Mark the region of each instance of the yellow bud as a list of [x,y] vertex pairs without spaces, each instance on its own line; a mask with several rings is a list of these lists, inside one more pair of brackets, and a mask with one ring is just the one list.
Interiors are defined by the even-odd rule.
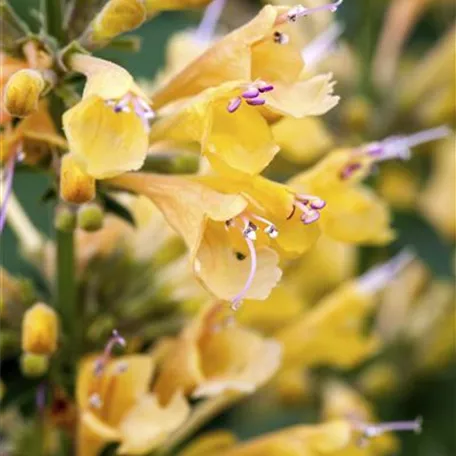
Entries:
[[25,312],[22,323],[22,351],[33,354],[49,355],[55,352],[57,348],[57,343],[59,327],[58,317],[55,311],[49,306],[43,303],[37,303]]
[[104,215],[102,209],[96,204],[87,204],[79,209],[77,216],[77,226],[82,229],[86,231],[97,231],[103,227],[103,221]]
[[21,355],[20,362],[21,371],[25,377],[38,377],[44,375],[47,371],[49,367],[49,360],[48,356],[44,355],[38,355],[30,353],[24,353]]
[[132,30],[140,26],[146,20],[146,10],[142,0],[110,0],[100,12],[95,19],[92,25],[92,30],[91,39],[95,42],[99,42],[108,41],[121,34]]
[[10,78],[5,88],[4,97],[4,105],[9,114],[16,117],[26,117],[38,109],[38,103],[41,95],[46,86],[45,80],[40,72],[32,69],[22,69],[13,74]]
[[85,173],[74,158],[72,154],[67,154],[62,158],[60,182],[60,195],[61,199],[70,203],[81,204],[92,200],[95,196],[96,191],[94,178]]

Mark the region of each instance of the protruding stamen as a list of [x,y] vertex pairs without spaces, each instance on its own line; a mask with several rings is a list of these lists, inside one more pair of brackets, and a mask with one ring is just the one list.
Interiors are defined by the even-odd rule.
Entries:
[[230,113],[234,113],[240,106],[242,102],[242,101],[241,97],[236,97],[231,100],[230,101],[227,107],[228,112]]
[[281,45],[285,45],[289,43],[289,37],[287,34],[277,31],[275,31],[273,35],[274,41],[276,43]]
[[301,53],[303,59],[306,65],[306,68],[311,68],[316,66],[320,62],[333,53],[336,47],[337,41],[343,33],[344,28],[341,24],[336,22],[330,26],[313,40],[304,47]]
[[131,94],[127,94],[115,104],[113,108],[115,113],[126,112],[130,112],[130,108],[128,106],[131,100]]
[[451,130],[445,126],[435,128],[426,130],[409,135],[400,135],[389,137],[379,142],[373,143],[367,146],[366,151],[368,154],[374,157],[376,161],[383,161],[398,158],[404,160],[408,160],[411,155],[411,148],[426,143],[444,138],[450,134]]
[[258,230],[257,226],[247,220],[245,220],[245,227],[242,233],[244,237],[245,238],[254,241],[257,239],[256,231]]
[[303,213],[301,217],[301,221],[306,225],[312,224],[320,219],[320,214],[318,211],[314,211],[310,210],[305,213]]
[[324,209],[326,205],[326,202],[320,198],[311,195],[298,194],[296,197],[291,214],[287,218],[287,220],[291,219],[294,215],[298,208],[302,213],[300,219],[305,225],[311,224],[319,220],[321,215],[320,210]]
[[2,176],[3,181],[2,190],[0,197],[1,204],[0,211],[0,235],[4,228],[6,220],[8,201],[12,191],[16,159],[16,154],[13,153],[9,158],[4,169],[3,178]]
[[[336,12],[338,8],[343,2],[343,0],[338,0],[335,2],[329,3],[324,5],[312,8],[307,8],[302,5],[297,5],[289,9],[285,16],[286,20],[291,22],[295,22],[298,18],[307,16],[316,13],[324,11]],[[284,18],[280,16],[276,21],[280,24],[284,22]]]
[[371,423],[365,423],[358,421],[353,422],[353,427],[363,434],[360,443],[361,446],[365,446],[370,438],[376,437],[388,432],[411,431],[419,434],[422,430],[422,417],[418,417],[412,421],[406,421],[390,422],[370,424]]
[[124,347],[126,346],[126,342],[124,338],[120,336],[117,330],[113,330],[112,335],[105,347],[103,354],[95,363],[94,373],[97,377],[101,375],[106,365],[110,358],[115,345],[118,345]]
[[253,99],[248,99],[246,100],[247,104],[251,105],[252,106],[260,106],[265,104],[266,102],[266,100],[261,98],[255,98]]
[[368,294],[372,294],[382,289],[395,279],[398,274],[415,259],[415,255],[409,250],[404,250],[387,262],[379,266],[373,268],[359,278],[357,282],[358,290],[363,293]]
[[340,173],[340,178],[343,180],[349,179],[354,173],[362,167],[361,163],[349,163]]
[[231,307],[234,312],[239,309],[240,305],[246,294],[251,287],[256,273],[257,267],[257,258],[255,246],[253,242],[249,237],[244,237],[250,253],[250,271],[244,286],[242,290],[232,299],[231,303]]
[[206,43],[212,40],[214,36],[215,30],[225,5],[225,0],[213,0],[206,9],[202,19],[194,35],[195,38],[199,41]]

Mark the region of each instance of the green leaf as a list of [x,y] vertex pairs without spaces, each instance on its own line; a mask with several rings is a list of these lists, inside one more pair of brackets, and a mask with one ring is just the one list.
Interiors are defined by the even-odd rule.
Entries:
[[429,267],[434,274],[439,277],[446,278],[452,277],[452,254],[453,250],[451,245],[441,237],[427,221],[416,213],[396,212],[394,218],[394,228],[398,231],[397,247],[401,248],[406,247],[412,247],[416,253]]

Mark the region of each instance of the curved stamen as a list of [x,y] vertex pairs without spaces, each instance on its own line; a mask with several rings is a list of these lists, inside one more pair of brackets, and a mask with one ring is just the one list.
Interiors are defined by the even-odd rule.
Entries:
[[15,169],[16,158],[16,154],[11,154],[11,156],[7,162],[6,166],[4,170],[4,185],[2,185],[0,215],[0,235],[4,228],[6,220],[7,209],[8,205],[8,201],[12,191],[14,173]]
[[341,24],[336,22],[330,26],[302,49],[301,55],[308,69],[316,66],[320,62],[333,53],[336,47],[337,41],[343,33],[344,28]]
[[248,247],[250,254],[250,269],[248,277],[243,288],[231,301],[231,307],[234,312],[239,309],[240,305],[246,294],[251,287],[256,273],[257,267],[257,256],[255,246],[253,241],[247,237],[244,237],[245,241]]
[[406,249],[394,257],[389,261],[379,266],[374,267],[360,277],[357,282],[358,290],[363,293],[371,294],[381,290],[397,277],[398,274],[415,259],[415,255],[411,251]]
[[202,19],[194,35],[197,40],[203,42],[208,42],[212,40],[214,36],[215,29],[219,21],[221,15],[225,6],[225,0],[213,0],[206,9]]
[[297,5],[289,9],[287,13],[284,14],[277,17],[275,25],[279,25],[288,22],[295,22],[298,18],[307,16],[318,12],[325,11],[336,12],[338,8],[343,2],[343,0],[337,0],[336,2],[332,2],[324,5],[312,8],[307,8],[302,5]]
[[124,338],[120,336],[117,330],[113,330],[112,335],[106,345],[102,355],[95,363],[94,373],[97,377],[101,375],[104,369],[110,358],[115,345],[118,345],[124,347],[126,346],[126,342]]

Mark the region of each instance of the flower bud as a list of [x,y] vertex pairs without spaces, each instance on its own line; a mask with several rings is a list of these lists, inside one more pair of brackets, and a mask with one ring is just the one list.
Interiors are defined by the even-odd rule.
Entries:
[[22,323],[22,349],[24,352],[34,354],[49,355],[55,352],[57,347],[58,331],[59,324],[56,312],[49,306],[43,303],[37,303],[25,312]]
[[72,232],[76,227],[76,216],[74,212],[69,208],[64,206],[58,208],[55,216],[54,225],[57,230],[65,232]]
[[22,117],[26,117],[38,109],[38,102],[41,95],[46,86],[45,80],[40,72],[32,69],[22,69],[13,74],[10,78],[5,88],[4,97],[5,108],[11,116]]
[[102,228],[103,224],[104,214],[102,209],[96,204],[86,204],[80,208],[77,214],[77,226],[82,229],[86,231],[96,231]]
[[137,28],[146,20],[146,10],[142,0],[110,0],[95,18],[92,24],[90,40],[93,42],[98,42],[102,43],[110,40],[121,34]]
[[72,154],[68,154],[62,157],[60,183],[60,195],[61,199],[70,203],[81,204],[92,200],[95,196],[96,191],[94,178],[85,173],[74,158]]
[[49,360],[48,356],[44,355],[40,355],[29,353],[22,353],[20,360],[20,366],[22,374],[27,377],[37,377],[42,376],[48,371],[49,365]]

